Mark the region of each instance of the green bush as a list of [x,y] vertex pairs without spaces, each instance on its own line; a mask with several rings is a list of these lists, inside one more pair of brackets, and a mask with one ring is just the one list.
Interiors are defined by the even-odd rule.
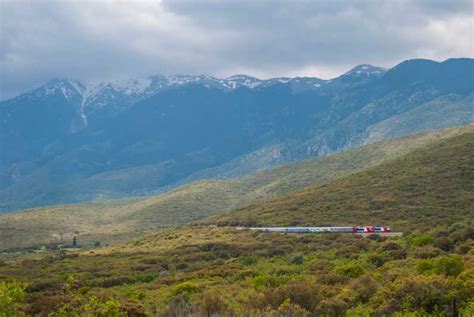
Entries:
[[188,296],[199,292],[199,289],[194,283],[190,282],[187,281],[176,285],[173,289],[172,294],[174,296],[179,295],[183,295]]
[[431,244],[435,241],[433,237],[429,234],[423,234],[425,235],[420,235],[416,236],[411,240],[411,244],[415,246],[423,246]]
[[428,259],[424,259],[417,262],[416,267],[417,272],[421,273],[422,274],[432,273],[434,265],[432,260]]
[[443,256],[435,259],[434,264],[434,269],[435,273],[444,275],[449,276],[456,277],[462,272],[464,265],[463,261],[461,257],[457,255],[446,255],[448,256]]
[[205,291],[202,295],[199,305],[201,312],[204,316],[218,316],[225,313],[226,309],[226,305],[224,301],[217,291]]
[[252,285],[254,289],[258,290],[262,290],[269,287],[276,287],[284,282],[282,278],[272,275],[263,274],[254,278]]
[[355,278],[360,276],[364,274],[364,270],[359,264],[353,263],[349,263],[344,265],[337,268],[337,272],[347,277],[351,278]]
[[243,257],[242,257],[240,261],[242,264],[248,266],[256,264],[258,261],[258,257],[255,255],[248,255]]
[[290,264],[294,264],[299,265],[303,264],[304,258],[303,254],[298,254],[294,256],[288,260],[289,265]]
[[320,288],[315,284],[305,281],[297,281],[284,285],[280,286],[276,288],[267,290],[265,294],[265,300],[268,305],[274,308],[279,308],[284,303],[289,300],[300,307],[309,312],[314,312],[317,310],[318,306],[322,299]]
[[21,315],[19,310],[24,300],[25,296],[25,285],[15,282],[0,282],[0,317],[19,316]]

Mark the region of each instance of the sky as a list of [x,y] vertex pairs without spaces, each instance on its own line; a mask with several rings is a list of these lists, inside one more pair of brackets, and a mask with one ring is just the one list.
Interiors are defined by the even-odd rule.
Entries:
[[72,0],[0,0],[0,99],[6,99],[40,85],[52,78],[69,78],[92,84],[102,81],[158,75],[191,74],[208,74],[220,77],[227,77],[234,74],[247,74],[262,78],[278,77],[311,76],[327,79],[332,78],[359,64],[368,64],[389,68],[406,59],[425,58],[440,61],[453,57],[474,57],[474,0],[315,0],[309,1],[297,0],[273,1],[253,0],[225,1],[197,0],[193,1],[173,0],[152,1]]

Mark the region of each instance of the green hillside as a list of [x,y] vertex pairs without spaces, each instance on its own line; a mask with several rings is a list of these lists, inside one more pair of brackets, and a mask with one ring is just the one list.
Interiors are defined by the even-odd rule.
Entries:
[[221,181],[203,181],[181,187],[168,193],[145,199],[104,203],[72,205],[42,208],[0,216],[0,247],[32,246],[41,243],[53,243],[68,242],[76,235],[84,242],[99,241],[108,242],[117,238],[126,238],[150,230],[189,222],[211,215],[229,211],[235,208],[310,185],[320,183],[333,178],[340,177],[377,164],[391,158],[397,157],[442,138],[446,138],[471,131],[472,127],[448,130],[379,143],[323,158],[319,158],[277,168],[240,179]]
[[452,222],[474,218],[474,130],[471,126],[465,129],[465,133],[452,136],[432,143],[398,158],[360,172],[319,185],[308,187],[271,200],[256,204],[206,221],[215,222],[221,225],[326,225],[386,224],[402,230],[415,227],[426,228],[448,221]]
[[451,94],[450,95],[439,97],[401,114],[382,121],[370,126],[360,138],[363,143],[367,144],[386,139],[390,139],[436,129],[440,129],[468,124],[473,121],[474,117],[473,107],[474,103],[474,94],[470,94],[466,96]]
[[[474,127],[470,126],[430,136],[430,141],[396,158],[354,173],[330,179],[319,185],[311,186],[222,215],[212,217],[198,223],[163,229],[157,233],[108,247],[92,247],[64,248],[26,253],[7,253],[0,256],[0,300],[6,299],[0,309],[14,315],[75,316],[287,316],[302,317],[335,316],[467,316],[474,314],[474,273],[473,176]],[[214,225],[242,225],[357,224],[385,223],[404,231],[403,237],[388,238],[374,235],[365,238],[351,234],[283,234],[258,232]],[[153,207],[156,201],[138,200],[133,202],[113,203],[104,207],[106,214],[118,209],[123,222],[113,221],[116,230],[141,223],[124,220]],[[358,156],[350,152],[323,159],[341,162],[344,155]],[[166,195],[184,198],[178,195],[184,188]],[[192,199],[198,202],[208,197],[195,195]],[[301,178],[304,169],[295,169]],[[93,216],[93,209],[83,219]],[[333,175],[327,167],[325,175]]]
[[0,215],[0,248],[29,247],[52,243],[70,243],[75,235],[81,243],[93,243],[97,241],[107,243],[125,239],[166,227],[187,223],[213,215],[225,213],[237,208],[311,185],[322,183],[332,179],[339,178],[401,156],[443,139],[472,132],[474,126],[468,126],[377,143],[326,157],[318,158],[284,166],[238,179],[213,181],[202,181],[183,186],[164,194],[147,198],[88,204],[67,205],[39,208],[10,214]]

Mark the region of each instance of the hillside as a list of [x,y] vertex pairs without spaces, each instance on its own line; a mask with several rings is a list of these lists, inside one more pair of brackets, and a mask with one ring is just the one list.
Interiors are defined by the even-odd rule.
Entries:
[[104,83],[91,87],[72,80],[55,79],[36,89],[0,103],[0,213],[40,206],[153,195],[198,179],[218,179],[243,176],[284,164],[333,153],[381,140],[471,123],[474,119],[468,112],[472,107],[474,59],[459,58],[439,62],[420,60],[405,61],[388,70],[366,65],[360,65],[331,80],[302,77],[263,80],[243,75],[220,79],[209,76],[157,76],[120,82]]
[[217,216],[205,222],[223,225],[318,225],[390,224],[396,231],[417,228],[427,228],[442,223],[473,219],[474,215],[474,130],[472,125],[464,129],[465,133],[442,139],[392,160],[356,173],[318,185],[309,187],[263,202],[243,208],[221,216]]
[[428,131],[434,128],[440,129],[467,124],[474,120],[473,102],[474,94],[466,96],[454,95],[449,95],[434,99],[411,110],[380,122],[368,128],[361,138],[365,143],[369,143],[385,139],[393,138],[412,134],[416,132]]
[[[290,234],[264,233],[225,227],[205,226],[184,226],[163,231],[128,243],[106,248],[65,249],[0,256],[0,294],[6,295],[8,307],[14,307],[14,311],[43,316],[80,316],[86,314],[94,316],[283,316],[305,317],[332,316],[448,316],[458,309],[460,316],[469,316],[474,313],[472,297],[474,260],[473,239],[474,226],[469,221],[452,223],[449,218],[447,223],[431,227],[427,230],[406,231],[403,238],[388,239],[375,236],[364,238],[350,234]],[[408,219],[415,228],[419,219]]]
[[308,186],[322,183],[378,165],[388,160],[392,160],[442,140],[473,133],[474,126],[461,127],[381,142],[325,157],[316,158],[262,172],[242,178],[230,180],[200,181],[154,197],[131,200],[122,200],[90,204],[56,206],[33,209],[0,216],[0,248],[30,247],[46,244],[70,243],[75,235],[82,244],[95,242],[108,243],[133,237],[162,228],[191,222],[212,215],[220,214],[279,195]]

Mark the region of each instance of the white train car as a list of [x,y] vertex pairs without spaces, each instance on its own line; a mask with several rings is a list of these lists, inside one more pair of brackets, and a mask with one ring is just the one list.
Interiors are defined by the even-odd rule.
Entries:
[[246,229],[266,232],[289,233],[372,233],[391,232],[390,227],[384,226],[356,226],[352,227],[239,227],[236,229]]

